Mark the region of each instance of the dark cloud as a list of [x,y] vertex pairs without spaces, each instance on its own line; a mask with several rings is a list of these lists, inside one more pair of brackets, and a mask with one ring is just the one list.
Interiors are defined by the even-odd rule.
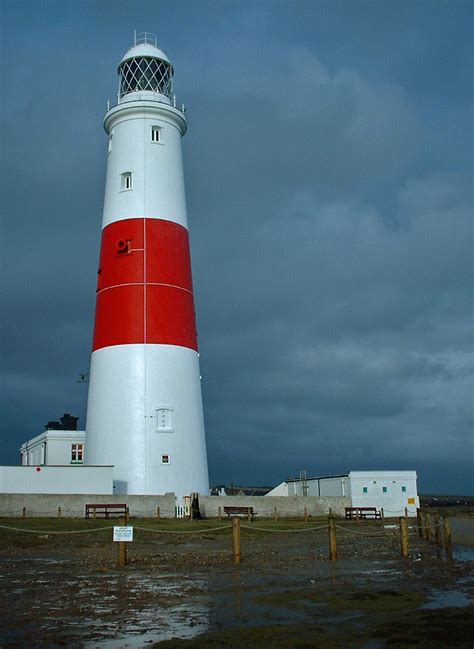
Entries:
[[[472,7],[467,3],[334,3],[176,3],[158,12],[146,3],[95,3],[5,3],[3,59],[4,180],[2,332],[3,462],[16,462],[19,443],[40,431],[42,424],[68,410],[84,418],[87,386],[76,383],[77,375],[88,370],[105,169],[105,139],[101,124],[106,99],[115,97],[115,66],[130,42],[133,28],[154,30],[175,64],[178,99],[187,103],[190,129],[183,140],[211,480],[275,483],[305,466],[311,474],[367,468],[418,468],[422,490],[472,491],[468,458],[472,450],[472,211],[470,127],[472,46],[468,29]],[[17,40],[27,18],[28,35]]]

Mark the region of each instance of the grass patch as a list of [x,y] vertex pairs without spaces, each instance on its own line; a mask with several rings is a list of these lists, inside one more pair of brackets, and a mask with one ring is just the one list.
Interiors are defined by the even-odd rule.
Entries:
[[279,592],[256,597],[255,602],[260,605],[272,607],[292,609],[305,607],[309,604],[317,604],[325,606],[338,613],[360,611],[368,614],[412,610],[418,608],[425,603],[427,598],[424,594],[409,591],[382,590],[373,592],[369,591],[342,592],[330,594],[318,592],[296,591]]

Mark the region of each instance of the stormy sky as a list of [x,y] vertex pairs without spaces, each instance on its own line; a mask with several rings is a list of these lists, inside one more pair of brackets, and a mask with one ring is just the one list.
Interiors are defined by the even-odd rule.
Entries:
[[45,423],[67,411],[85,420],[87,385],[76,380],[89,369],[107,147],[102,121],[107,99],[113,100],[117,89],[116,65],[133,40],[133,30],[153,32],[175,66],[175,92],[188,109],[189,129],[183,143],[207,440],[211,483],[276,484],[305,467],[311,476],[366,469],[417,469],[421,492],[472,493],[473,416],[472,203],[472,4],[468,2],[288,1],[60,2],[2,1],[2,205],[1,464],[19,463],[19,444],[42,431]]

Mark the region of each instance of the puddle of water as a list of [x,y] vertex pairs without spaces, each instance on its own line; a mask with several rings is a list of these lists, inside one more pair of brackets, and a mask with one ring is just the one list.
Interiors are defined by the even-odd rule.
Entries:
[[462,607],[467,606],[472,603],[472,598],[461,591],[432,591],[431,596],[433,599],[429,602],[423,605],[421,608],[426,609],[436,609],[450,607]]
[[[125,647],[132,649],[142,647],[146,644],[174,638],[190,639],[207,631],[209,627],[209,609],[205,606],[194,606],[180,605],[170,609],[163,610],[153,609],[136,611],[139,621],[127,623],[117,632],[115,623],[111,623],[108,628],[101,630],[101,635],[105,636],[108,631],[114,637],[102,637],[98,639],[87,641],[82,644],[84,649],[93,649],[97,647],[101,649],[121,649]],[[97,624],[91,621],[91,630]]]
[[455,546],[453,553],[453,558],[460,561],[467,562],[474,562],[474,548],[461,546]]

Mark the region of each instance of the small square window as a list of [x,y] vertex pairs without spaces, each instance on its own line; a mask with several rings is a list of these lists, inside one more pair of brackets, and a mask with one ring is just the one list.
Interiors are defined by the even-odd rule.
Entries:
[[383,488],[382,486],[382,489],[383,493],[387,493],[388,489],[385,485]]
[[121,190],[123,191],[127,190],[131,190],[133,186],[132,183],[132,172],[126,172],[121,174]]
[[362,489],[363,493],[368,493],[368,489],[367,487],[363,487]]
[[170,456],[167,454],[165,454],[161,456],[162,465],[163,464],[169,464],[170,462]]
[[151,129],[151,141],[155,143],[160,143],[161,139],[161,127],[156,126],[152,126]]
[[406,486],[402,486],[401,489],[402,492],[406,492]]

